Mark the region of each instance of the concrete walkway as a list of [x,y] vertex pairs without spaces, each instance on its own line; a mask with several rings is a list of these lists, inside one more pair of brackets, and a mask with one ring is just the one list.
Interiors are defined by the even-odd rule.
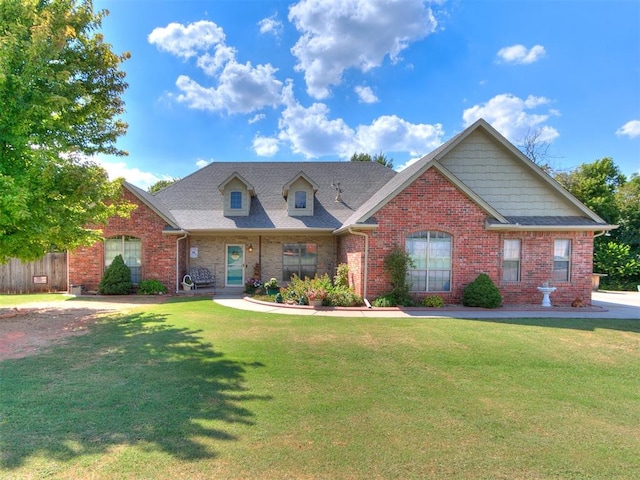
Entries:
[[556,307],[546,308],[539,306],[529,306],[518,308],[513,307],[494,309],[471,308],[465,307],[446,307],[442,309],[403,308],[338,308],[326,307],[316,308],[305,306],[286,306],[279,304],[253,301],[237,296],[216,295],[213,300],[220,305],[243,310],[266,313],[342,317],[381,318],[464,318],[468,319],[503,318],[547,318],[640,319],[640,292],[611,292],[599,291],[592,294],[592,306],[584,308],[560,308]]

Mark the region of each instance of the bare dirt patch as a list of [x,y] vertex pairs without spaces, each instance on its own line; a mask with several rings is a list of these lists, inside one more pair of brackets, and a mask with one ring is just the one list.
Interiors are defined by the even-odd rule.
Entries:
[[37,354],[45,350],[69,337],[87,333],[89,325],[97,320],[101,314],[117,311],[123,311],[148,305],[158,304],[168,300],[167,296],[125,296],[121,297],[97,297],[89,299],[78,299],[63,301],[41,302],[24,304],[14,308],[0,308],[0,360],[21,358]]

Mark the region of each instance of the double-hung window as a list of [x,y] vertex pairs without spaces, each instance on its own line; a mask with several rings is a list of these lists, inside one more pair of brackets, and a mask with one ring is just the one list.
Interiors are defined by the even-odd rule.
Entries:
[[520,282],[521,246],[521,241],[518,239],[505,239],[504,242],[503,277],[503,281],[508,282]]
[[141,239],[128,236],[118,236],[105,239],[105,268],[111,265],[112,261],[117,255],[121,255],[125,263],[129,268],[131,272],[131,279],[132,283],[137,284],[141,281]]
[[571,241],[568,239],[556,239],[554,242],[553,280],[557,282],[565,282],[570,280],[570,267]]
[[303,280],[305,277],[314,278],[317,268],[317,244],[313,243],[288,243],[283,245],[283,280],[288,281],[294,274]]
[[451,290],[452,241],[451,236],[443,232],[431,231],[422,231],[409,234],[405,240],[405,251],[411,256],[415,266],[407,272],[407,279],[411,286],[411,291],[430,292],[438,291],[447,292]]

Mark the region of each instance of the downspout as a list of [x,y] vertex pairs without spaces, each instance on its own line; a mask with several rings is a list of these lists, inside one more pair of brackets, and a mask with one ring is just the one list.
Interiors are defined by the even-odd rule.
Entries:
[[363,284],[363,298],[367,307],[371,308],[369,301],[367,299],[368,270],[369,237],[366,233],[354,231],[351,227],[348,230],[350,234],[364,237],[365,241],[364,261]]
[[176,294],[179,293],[180,278],[179,267],[179,244],[180,240],[184,240],[188,235],[186,232],[183,236],[176,239]]

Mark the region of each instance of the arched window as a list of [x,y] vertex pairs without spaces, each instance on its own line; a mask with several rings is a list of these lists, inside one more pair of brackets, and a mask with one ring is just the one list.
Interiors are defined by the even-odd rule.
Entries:
[[105,239],[105,268],[109,266],[117,255],[121,255],[125,263],[131,270],[131,279],[132,283],[137,284],[141,281],[141,241],[139,238],[127,236],[118,236]]
[[412,259],[415,265],[412,269],[408,270],[408,281],[411,285],[411,291],[420,292],[446,292],[451,291],[452,237],[444,232],[432,231],[420,231],[408,235],[405,240],[405,249]]

